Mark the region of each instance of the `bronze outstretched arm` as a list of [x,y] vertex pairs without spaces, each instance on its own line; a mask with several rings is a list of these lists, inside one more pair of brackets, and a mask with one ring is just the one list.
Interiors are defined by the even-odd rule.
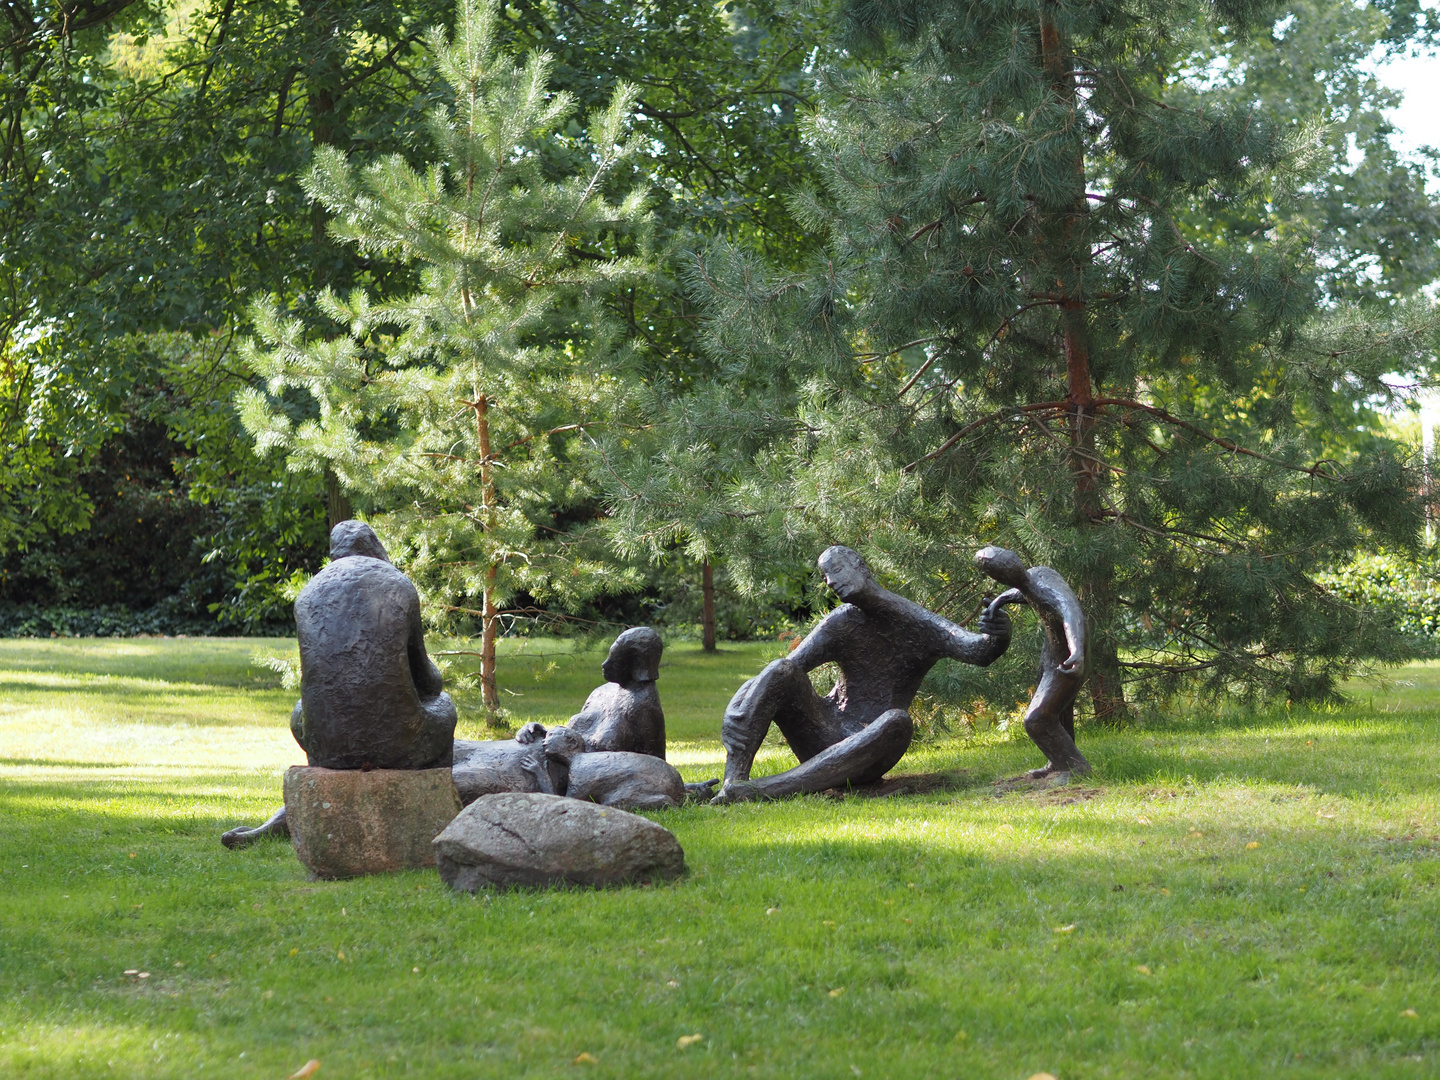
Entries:
[[934,613],[926,612],[941,627],[946,656],[981,667],[989,666],[1009,648],[1012,632],[1012,623],[1009,614],[998,608],[986,608],[977,622],[978,633],[965,629]]
[[1002,607],[1010,604],[1029,603],[1028,597],[1018,588],[1010,588],[995,598],[987,605],[986,615],[990,616],[1000,611]]

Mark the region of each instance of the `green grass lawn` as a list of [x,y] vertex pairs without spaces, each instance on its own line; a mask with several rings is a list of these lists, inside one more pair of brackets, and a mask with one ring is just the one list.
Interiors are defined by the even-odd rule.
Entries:
[[[317,1058],[320,1077],[998,1077],[1404,1077],[1440,1075],[1440,666],[1411,666],[1390,684],[1360,687],[1352,708],[1224,717],[1199,709],[1172,723],[1081,737],[1098,775],[1082,787],[996,796],[991,781],[1038,762],[1032,746],[991,733],[916,747],[897,772],[949,772],[952,784],[930,795],[679,810],[655,816],[680,837],[691,873],[664,888],[455,896],[428,872],[333,883],[311,882],[283,843],[228,853],[216,841],[221,829],[269,812],[283,767],[302,759],[285,726],[293,694],[248,661],[255,650],[288,651],[287,642],[143,640],[0,642],[0,1077],[284,1077]],[[660,685],[677,761],[689,780],[716,774],[718,717],[731,690],[779,649],[751,644],[708,658],[685,646],[669,650]],[[568,654],[554,643],[508,644],[500,673],[515,720],[567,716],[598,680],[599,653]],[[764,769],[785,767],[783,746],[764,750]]]

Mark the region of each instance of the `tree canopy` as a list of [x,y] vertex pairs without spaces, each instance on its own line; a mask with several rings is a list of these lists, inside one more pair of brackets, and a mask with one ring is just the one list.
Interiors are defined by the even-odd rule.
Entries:
[[[857,544],[894,583],[959,618],[978,600],[969,550],[1001,541],[1075,579],[1100,626],[1096,712],[1120,715],[1126,695],[1182,685],[1322,696],[1360,655],[1397,656],[1386,622],[1323,576],[1361,549],[1408,550],[1419,537],[1411,451],[1386,432],[1394,373],[1430,378],[1440,215],[1425,185],[1434,154],[1399,154],[1384,112],[1395,101],[1366,67],[1374,55],[1432,46],[1433,29],[1417,3],[1028,0],[1020,6],[926,0],[848,0],[819,4],[515,0],[486,17],[497,70],[542,52],[547,90],[572,105],[489,152],[511,169],[488,255],[461,254],[454,221],[481,219],[452,186],[465,150],[434,118],[463,115],[435,27],[456,18],[448,3],[63,2],[10,4],[0,101],[0,391],[0,593],[39,599],[96,593],[83,570],[126,546],[189,535],[186,570],[107,593],[145,604],[173,586],[190,612],[254,627],[284,614],[287,592],[321,560],[325,525],[356,509],[389,523],[438,612],[476,611],[492,637],[504,604],[574,610],[610,590],[672,588],[657,563],[719,563],[750,594],[805,607],[814,550],[839,539]],[[591,127],[627,85],[627,152],[600,169]],[[604,219],[550,220],[578,178]],[[236,346],[253,329],[268,343],[244,361]]]
[[[966,608],[976,600],[966,553],[979,541],[1003,543],[1075,580],[1098,628],[1091,688],[1097,716],[1123,714],[1122,681],[1325,696],[1358,655],[1391,655],[1395,646],[1364,613],[1317,584],[1313,574],[1363,545],[1412,546],[1419,532],[1415,482],[1404,447],[1371,437],[1359,451],[1345,404],[1392,399],[1387,372],[1427,370],[1435,333],[1427,303],[1405,307],[1436,247],[1420,220],[1412,258],[1383,256],[1360,205],[1333,212],[1341,166],[1320,116],[1275,111],[1275,77],[1248,88],[1194,70],[1223,41],[1284,40],[1271,11],[1192,3],[857,3],[845,6],[844,41],[865,63],[826,70],[809,136],[823,182],[792,197],[792,211],[828,245],[805,273],[782,273],[744,246],[718,241],[696,259],[692,283],[707,305],[710,347],[725,376],[700,393],[669,403],[669,429],[610,493],[630,542],[652,542],[707,513],[755,582],[790,551],[844,538],[867,551],[892,577],[941,606]],[[1401,311],[1368,316],[1340,265],[1363,252]],[[1397,169],[1402,190],[1428,207],[1417,170]]]

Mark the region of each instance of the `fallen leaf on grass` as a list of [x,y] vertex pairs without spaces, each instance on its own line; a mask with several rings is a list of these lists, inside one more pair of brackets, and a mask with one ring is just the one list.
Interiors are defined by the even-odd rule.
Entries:
[[1072,932],[1076,929],[1076,924],[1066,924],[1068,925],[1052,928],[1054,933],[1059,934],[1068,934]]
[[1400,1013],[1402,1017],[1418,1019],[1418,1012],[1412,1008],[1407,1008]]
[[593,1065],[598,1064],[598,1059],[593,1055],[588,1052],[582,1052],[573,1059],[572,1064],[577,1065]]
[[703,1037],[700,1033],[685,1035],[678,1038],[676,1045],[678,1049],[683,1050],[696,1043],[702,1041]]
[[1163,887],[1159,890],[1162,895],[1166,896],[1170,895],[1170,891],[1167,887]]
[[337,949],[337,959],[342,961],[346,959],[343,949]]
[[1260,843],[1257,841],[1251,841],[1245,845],[1246,850],[1252,850],[1260,848]]
[[1152,974],[1151,969],[1146,965],[1142,964],[1135,967],[1135,972],[1148,976]]
[[822,920],[822,926],[833,927],[837,924],[832,920]]
[[678,988],[680,984],[679,984],[677,980],[672,979],[668,981],[666,985],[671,988]]
[[837,987],[829,991],[828,996],[832,998],[837,998],[843,995],[846,991],[846,987]]
[[317,1059],[310,1059],[299,1069],[295,1073],[291,1074],[290,1080],[303,1080],[314,1075],[321,1068],[321,1062]]
[[776,914],[780,911],[778,907],[768,907],[765,913],[767,916]]
[[298,947],[292,947],[288,955],[292,957],[297,956],[299,952]]

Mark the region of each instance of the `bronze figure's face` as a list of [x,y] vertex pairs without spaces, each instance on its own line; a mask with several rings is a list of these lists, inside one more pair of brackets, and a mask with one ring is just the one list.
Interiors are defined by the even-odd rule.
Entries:
[[858,553],[847,547],[836,545],[823,552],[817,561],[828,585],[842,601],[851,602],[873,585],[873,578],[863,559]]

